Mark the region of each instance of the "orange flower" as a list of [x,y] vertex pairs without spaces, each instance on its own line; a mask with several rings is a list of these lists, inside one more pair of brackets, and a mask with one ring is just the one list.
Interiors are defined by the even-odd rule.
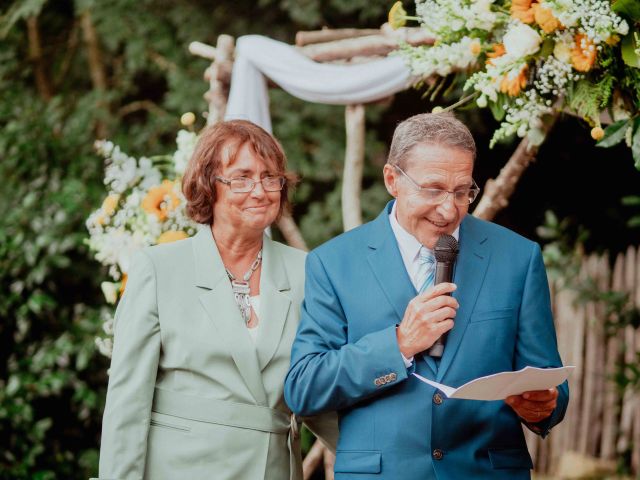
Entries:
[[122,276],[119,292],[120,296],[122,296],[125,290],[126,285],[128,278],[128,276],[125,272]]
[[482,49],[481,43],[477,40],[474,40],[469,46],[472,55],[477,56],[481,53]]
[[532,3],[532,0],[513,0],[511,6],[510,12],[512,17],[518,19],[524,23],[529,24],[534,23],[534,13],[531,7]]
[[487,52],[486,56],[490,59],[485,62],[488,64],[493,64],[492,60],[491,59],[497,58],[505,54],[506,52],[504,45],[501,43],[496,44],[492,45],[492,51]]
[[532,5],[532,9],[534,14],[535,21],[542,29],[545,33],[549,34],[556,30],[565,28],[564,27],[561,22],[555,17],[550,9],[537,3]]
[[500,91],[514,97],[518,95],[522,89],[526,86],[527,81],[528,65],[524,64],[519,71],[512,71],[506,74],[503,78],[500,85]]
[[150,188],[147,194],[141,204],[142,208],[148,213],[156,215],[160,221],[164,221],[167,217],[167,213],[173,210],[178,206],[180,201],[174,190],[174,183],[168,180],[164,180],[160,186]]
[[573,66],[577,71],[586,72],[592,68],[595,62],[597,51],[593,42],[584,34],[579,33],[574,37],[575,45],[571,52],[571,61]]
[[188,235],[183,231],[177,231],[171,230],[163,233],[159,236],[156,242],[157,244],[168,243],[188,238]]

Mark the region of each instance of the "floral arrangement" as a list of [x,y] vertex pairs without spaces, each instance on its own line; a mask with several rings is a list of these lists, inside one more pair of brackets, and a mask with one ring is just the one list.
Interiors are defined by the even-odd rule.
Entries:
[[[447,110],[473,100],[481,108],[489,107],[501,124],[494,133],[491,144],[511,136],[527,137],[531,145],[541,145],[545,135],[545,119],[561,110],[566,110],[582,118],[592,127],[590,136],[599,141],[598,145],[607,147],[625,140],[632,149],[636,165],[640,169],[640,40],[638,24],[640,20],[640,2],[633,0],[551,0],[415,0],[416,16],[408,16],[401,3],[396,1],[389,13],[389,22],[393,29],[404,26],[407,21],[417,21],[435,40],[433,46],[417,46],[404,45],[394,54],[401,55],[418,78],[424,79],[434,75],[445,76],[453,74],[465,77],[463,89],[470,93]],[[605,119],[609,126],[603,130]]]
[[[87,243],[97,261],[108,267],[108,274],[111,280],[102,282],[101,287],[106,300],[110,304],[115,305],[126,287],[127,275],[133,253],[146,246],[169,242],[189,237],[196,232],[197,225],[186,216],[184,207],[186,203],[181,190],[181,178],[197,141],[195,133],[180,129],[177,136],[177,150],[171,155],[136,159],[123,152],[117,145],[105,140],[97,141],[95,145],[97,152],[106,159],[104,183],[107,190],[107,194],[100,208],[91,213],[86,222],[89,233]],[[113,309],[104,311],[104,329],[106,336],[95,340],[101,353],[110,356],[112,348]]]

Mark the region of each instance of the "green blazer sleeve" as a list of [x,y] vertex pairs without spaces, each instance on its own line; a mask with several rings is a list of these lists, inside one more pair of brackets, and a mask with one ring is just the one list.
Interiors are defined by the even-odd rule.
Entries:
[[126,290],[116,311],[114,327],[114,344],[103,424],[99,467],[100,477],[124,480],[142,479],[144,474],[148,432],[160,350],[160,330],[158,317],[156,276],[153,263],[144,251],[136,256],[129,274]]

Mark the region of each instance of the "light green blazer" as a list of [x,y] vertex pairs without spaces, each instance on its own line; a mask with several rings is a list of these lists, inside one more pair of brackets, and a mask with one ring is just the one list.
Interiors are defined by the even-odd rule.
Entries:
[[[100,479],[136,480],[143,479],[237,480],[301,478],[297,428],[283,397],[284,380],[289,366],[291,347],[299,320],[299,308],[303,298],[305,253],[264,237],[263,256],[260,284],[261,323],[255,346],[251,340],[234,299],[230,284],[210,229],[202,228],[193,238],[145,249],[136,258],[130,272],[126,290],[116,312],[113,354],[103,424],[100,457]],[[337,421],[335,415],[310,424],[310,428],[334,447],[337,440]]]

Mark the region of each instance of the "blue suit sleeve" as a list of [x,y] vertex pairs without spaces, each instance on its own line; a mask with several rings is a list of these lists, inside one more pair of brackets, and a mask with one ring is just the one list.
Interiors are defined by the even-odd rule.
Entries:
[[[539,245],[534,244],[525,283],[520,311],[516,349],[515,366],[518,371],[528,365],[544,368],[563,366],[558,352],[555,329],[551,311],[550,296],[547,277]],[[544,437],[549,433],[550,429],[561,421],[565,414],[569,399],[568,383],[564,382],[558,388],[557,406],[551,416],[540,422],[533,424],[524,423],[533,431]]]
[[[408,373],[399,350],[394,325],[366,335],[350,343],[348,335],[348,321],[331,280],[319,256],[313,251],[307,256],[306,267],[305,297],[302,307],[300,325],[292,348],[291,365],[285,383],[285,399],[291,410],[300,415],[314,415],[325,411],[342,409],[382,392],[407,378]],[[350,293],[365,296],[366,292],[354,290]]]

